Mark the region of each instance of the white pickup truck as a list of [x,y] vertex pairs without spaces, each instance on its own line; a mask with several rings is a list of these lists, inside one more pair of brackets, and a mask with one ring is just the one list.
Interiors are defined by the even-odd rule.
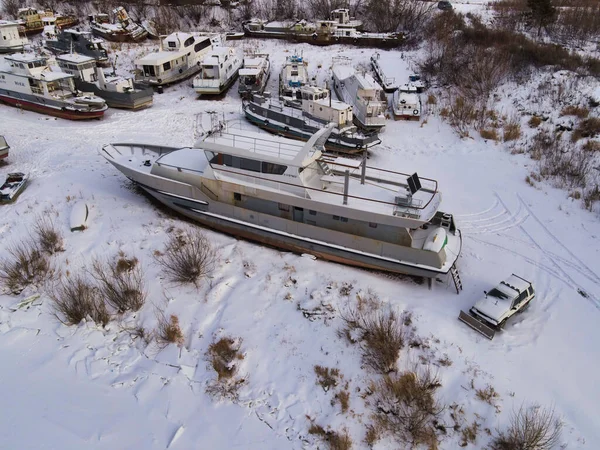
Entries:
[[461,310],[458,318],[473,329],[491,340],[499,329],[502,329],[507,320],[515,314],[522,311],[529,306],[535,295],[534,288],[530,282],[517,275],[513,274],[488,292],[484,291],[485,297],[480,300],[470,309],[468,314]]

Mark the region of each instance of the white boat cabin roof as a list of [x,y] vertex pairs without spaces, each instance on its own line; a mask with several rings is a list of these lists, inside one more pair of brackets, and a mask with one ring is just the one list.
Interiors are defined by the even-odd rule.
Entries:
[[22,63],[27,63],[39,61],[43,62],[45,66],[45,60],[44,58],[33,53],[18,53],[7,56],[4,56],[5,60],[10,61]]
[[337,64],[332,67],[332,70],[335,76],[340,80],[346,79],[356,74],[356,73],[355,69],[351,66],[346,64]]
[[258,68],[262,65],[265,60],[265,58],[259,57],[250,57],[248,58],[244,58],[244,64],[245,68]]
[[414,94],[410,93],[400,92],[398,96],[398,103],[402,103],[404,100],[404,103],[409,104],[418,104],[419,102],[419,98],[418,94]]
[[59,60],[76,64],[86,63],[95,61],[95,59],[91,57],[75,53],[73,54],[67,54],[56,56],[56,59]]
[[227,56],[235,56],[235,50],[231,47],[214,47],[210,53],[202,60],[202,65],[218,65],[219,63],[224,61]]
[[79,30],[77,29],[69,28],[62,30],[66,33],[69,33],[77,35],[90,36],[92,32]]
[[239,75],[242,76],[258,76],[260,73],[260,69],[256,68],[244,68],[239,70]]
[[4,20],[0,20],[0,28],[18,27],[20,25],[16,22],[6,21]]
[[[187,55],[193,47],[193,45],[206,40],[211,41],[210,37],[206,36],[197,36],[187,33],[175,32],[165,38],[162,45],[163,49],[157,52],[151,53],[135,61],[135,65],[160,65],[173,60]],[[171,46],[168,44],[173,44],[176,46]],[[185,45],[186,41],[190,44]],[[193,40],[190,42],[189,39]]]

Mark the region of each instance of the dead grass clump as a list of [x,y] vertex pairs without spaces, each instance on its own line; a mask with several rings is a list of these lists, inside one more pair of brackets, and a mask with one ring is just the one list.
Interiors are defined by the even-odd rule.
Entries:
[[333,387],[337,386],[339,377],[340,376],[339,369],[335,368],[330,368],[318,365],[315,365],[314,368],[315,373],[317,376],[317,382],[324,390],[326,392]]
[[349,407],[350,399],[350,395],[348,391],[349,390],[344,389],[337,393],[336,392],[335,398],[340,404],[341,410],[344,414],[348,411]]
[[348,429],[345,429],[341,432],[330,430],[326,430],[321,426],[313,422],[308,430],[309,434],[318,436],[326,443],[329,450],[350,450],[352,447],[352,440],[348,433]]
[[52,219],[47,216],[38,216],[35,221],[34,230],[37,236],[38,242],[41,250],[49,255],[64,251],[64,241],[62,235],[53,222]]
[[122,257],[115,265],[108,261],[102,261],[98,259],[93,261],[91,274],[97,280],[101,294],[111,307],[112,306],[118,313],[123,313],[127,311],[138,311],[143,305],[146,299],[147,294],[144,286],[144,275],[135,258],[128,260]]
[[404,346],[405,340],[404,326],[402,322],[394,311],[373,313],[351,309],[348,314],[342,316],[346,326],[340,332],[353,342],[353,336],[361,335],[360,337],[363,360],[365,364],[380,373],[386,374],[396,370],[396,363],[399,357],[400,351]]
[[467,446],[470,443],[475,444],[480,427],[480,424],[475,421],[471,425],[464,427],[461,431],[461,441],[460,446],[463,447]]
[[234,363],[245,358],[239,351],[241,346],[241,339],[234,339],[229,337],[225,337],[213,343],[209,346],[208,353],[211,364],[218,376],[218,380],[230,379],[237,373],[237,367]]
[[586,191],[583,197],[585,208],[591,212],[595,203],[600,201],[600,189],[598,185],[596,185],[591,189]]
[[502,431],[497,430],[497,436],[493,438],[490,447],[493,450],[511,450],[515,449],[524,450],[549,450],[555,447],[559,443],[563,425],[561,421],[555,414],[554,410],[550,408],[544,408],[536,405],[527,408],[521,407],[517,412],[513,411],[508,428]]
[[176,344],[179,346],[183,345],[184,339],[182,331],[180,327],[179,320],[176,315],[172,315],[167,319],[166,315],[161,311],[157,313],[158,325],[156,333],[156,339],[160,344],[167,345],[170,343]]
[[514,118],[504,125],[503,130],[503,141],[505,142],[517,140],[521,137],[521,126],[518,119]]
[[85,319],[90,319],[99,325],[105,326],[109,322],[111,318],[106,306],[97,288],[82,275],[71,276],[61,280],[54,286],[50,289],[49,296],[53,300],[55,314],[60,321],[67,325],[76,325]]
[[376,425],[386,434],[390,435],[405,447],[412,446],[426,445],[430,448],[437,448],[438,438],[436,431],[439,418],[444,409],[435,398],[435,392],[441,385],[437,376],[429,366],[422,368],[392,376],[386,376],[374,386],[374,395],[376,410],[374,417]]
[[364,440],[367,445],[371,448],[381,437],[383,431],[379,425],[376,423],[367,425],[367,429]]
[[600,134],[600,118],[596,117],[592,117],[581,121],[578,126],[573,132],[572,137],[572,141],[575,142],[582,138],[593,138]]
[[500,396],[493,386],[488,385],[483,389],[476,389],[476,396],[478,399],[491,405],[494,405],[494,401]]
[[499,136],[497,130],[493,129],[487,129],[483,128],[479,130],[480,135],[483,139],[497,141],[499,140]]
[[542,118],[534,115],[529,119],[528,124],[530,128],[537,128],[542,122]]
[[51,273],[49,261],[46,255],[39,246],[31,239],[27,239],[11,246],[7,250],[7,255],[0,259],[0,283],[12,293],[18,294],[26,287],[30,285],[39,283],[47,279]]
[[446,367],[447,367],[451,366],[453,362],[452,361],[447,354],[444,354],[442,358],[438,359],[437,363],[441,366]]
[[587,152],[600,152],[600,141],[589,140],[585,142],[581,149]]
[[566,107],[561,110],[560,116],[575,116],[582,119],[587,118],[589,114],[589,109],[582,107],[572,105]]
[[215,266],[216,254],[209,241],[203,233],[197,230],[193,230],[183,235],[171,235],[163,253],[156,257],[157,262],[162,266],[166,274],[173,282],[180,283],[192,283],[197,286],[202,279],[210,275]]

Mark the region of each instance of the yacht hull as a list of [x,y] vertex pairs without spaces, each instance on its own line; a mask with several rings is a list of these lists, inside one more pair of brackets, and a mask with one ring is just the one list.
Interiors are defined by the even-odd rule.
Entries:
[[94,83],[89,83],[77,78],[75,80],[75,84],[78,89],[84,92],[91,92],[105,100],[107,106],[114,108],[128,109],[135,110],[146,108],[151,106],[153,102],[153,89],[145,87],[136,91],[127,93],[123,92],[115,92],[102,90]]
[[213,87],[203,86],[196,87],[194,88],[197,95],[218,95],[222,94],[228,90],[232,86],[236,80],[239,72],[235,71],[230,78],[226,80],[218,86]]
[[98,119],[104,116],[105,109],[88,111],[84,111],[73,109],[69,109],[58,106],[52,106],[47,104],[43,104],[35,101],[23,98],[17,98],[9,95],[4,91],[0,90],[0,102],[22,109],[66,119],[74,120]]

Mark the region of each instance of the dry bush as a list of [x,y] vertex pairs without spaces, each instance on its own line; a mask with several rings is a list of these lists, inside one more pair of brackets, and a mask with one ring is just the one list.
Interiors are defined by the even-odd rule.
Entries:
[[586,209],[592,211],[595,203],[600,201],[600,189],[598,185],[595,185],[592,189],[586,190],[583,197],[584,204]]
[[530,128],[536,128],[541,124],[542,120],[542,118],[534,115],[529,119],[528,124]]
[[547,133],[541,131],[534,139],[533,144],[530,151],[533,159],[539,159],[539,172],[542,177],[547,178],[553,178],[558,181],[561,185],[571,188],[578,187],[585,188],[593,167],[594,154],[590,152],[581,151],[572,144],[564,141],[558,136],[551,136]]
[[474,444],[476,442],[479,429],[480,429],[480,424],[475,421],[471,425],[464,427],[461,431],[461,441],[460,446],[463,447],[467,446],[469,443]]
[[503,129],[503,141],[505,142],[517,140],[521,137],[521,127],[520,122],[517,117],[512,117],[508,122],[504,124]]
[[478,399],[491,405],[494,405],[494,401],[500,396],[493,386],[488,385],[483,389],[476,389],[476,396]]
[[405,334],[404,325],[394,311],[385,312],[371,312],[352,309],[342,316],[346,326],[339,333],[353,342],[353,335],[360,334],[363,362],[370,367],[380,373],[386,374],[396,370],[396,363],[399,357],[400,351],[405,345]]
[[99,325],[105,326],[110,321],[111,317],[103,300],[98,289],[86,278],[82,274],[69,277],[63,278],[49,290],[49,296],[53,300],[55,315],[61,322],[67,325],[77,325],[83,320],[89,318]]
[[438,438],[436,431],[437,422],[444,409],[435,397],[435,392],[441,385],[439,380],[430,367],[426,366],[412,371],[405,372],[399,375],[386,376],[372,387],[376,409],[374,416],[376,427],[392,437],[404,447],[426,445],[430,448],[437,448]]
[[64,251],[64,241],[62,235],[55,225],[51,218],[47,216],[38,216],[35,221],[34,228],[40,248],[41,250],[49,255]]
[[534,405],[527,408],[521,407],[517,412],[513,411],[510,420],[508,428],[502,431],[498,430],[490,445],[491,450],[549,450],[555,447],[559,443],[563,425],[561,421],[555,414],[554,408],[543,408],[538,405]]
[[0,258],[0,282],[10,293],[19,293],[26,287],[30,285],[39,283],[47,279],[51,274],[50,265],[47,256],[33,239],[30,238],[8,247],[6,256]]
[[176,315],[171,315],[168,319],[163,311],[158,311],[157,314],[158,325],[156,333],[156,338],[159,343],[163,345],[167,345],[170,343],[176,344],[179,346],[183,345],[184,341],[184,337],[180,327],[179,320]]
[[600,152],[600,141],[589,140],[582,146],[582,150],[586,151],[587,152]]
[[9,16],[16,19],[17,17],[18,11],[21,6],[19,0],[2,0],[2,10]]
[[158,8],[155,15],[154,20],[154,25],[156,30],[158,34],[163,35],[167,35],[177,30],[179,26],[178,19],[177,15],[174,8],[166,6]]
[[326,431],[323,427],[313,422],[312,422],[308,432],[313,435],[319,436],[326,443],[329,450],[350,450],[352,447],[352,440],[348,433],[348,429],[345,429],[341,432],[330,430]]
[[373,447],[376,442],[380,439],[384,431],[377,423],[373,424],[369,424],[366,428],[366,432],[364,441],[369,447]]
[[349,390],[344,389],[337,393],[336,392],[335,398],[340,404],[341,410],[344,414],[348,411],[349,407],[350,399],[350,395],[348,391]]
[[499,139],[500,138],[496,129],[487,129],[483,128],[479,130],[480,136],[484,139],[489,140],[498,141]]
[[244,359],[243,354],[239,352],[241,345],[241,339],[235,339],[228,337],[224,337],[209,346],[208,355],[212,366],[218,376],[218,380],[231,379],[237,372],[237,367],[235,362]]
[[573,132],[572,137],[572,141],[575,142],[582,138],[594,138],[600,134],[600,118],[596,117],[592,117],[587,119],[583,120],[579,123],[577,128]]
[[588,117],[589,113],[589,109],[585,108],[586,107],[572,106],[573,105],[565,107],[561,110],[560,116],[575,116],[582,119]]
[[469,136],[469,132],[471,127],[477,118],[479,109],[471,99],[463,96],[451,96],[446,99],[445,106],[440,115],[445,118],[453,129],[461,138],[465,138]]
[[210,275],[214,267],[216,259],[216,254],[209,241],[203,233],[197,230],[193,230],[183,235],[171,235],[166,245],[165,251],[156,257],[157,262],[162,266],[166,275],[172,281],[178,283],[192,283],[198,287],[200,280]]
[[315,373],[317,376],[317,382],[324,390],[326,392],[331,388],[337,386],[339,377],[340,376],[339,369],[335,368],[330,368],[318,365],[315,365],[314,368]]
[[128,259],[121,257],[117,264],[113,264],[109,261],[103,261],[96,259],[93,261],[91,274],[97,280],[101,294],[108,303],[111,306],[120,313],[128,311],[138,311],[143,305],[146,299],[147,294],[144,286],[144,277],[143,272],[137,262],[137,258]]

